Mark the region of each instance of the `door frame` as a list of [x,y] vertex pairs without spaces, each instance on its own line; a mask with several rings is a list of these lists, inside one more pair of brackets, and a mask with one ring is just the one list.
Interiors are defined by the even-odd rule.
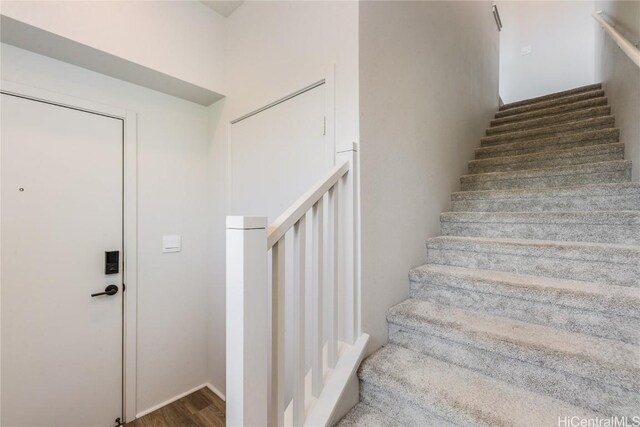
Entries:
[[135,112],[106,105],[5,80],[0,80],[0,93],[16,96],[31,100],[109,117],[123,121],[123,282],[126,286],[126,291],[123,291],[123,312],[122,327],[123,337],[122,360],[122,412],[123,422],[134,420],[136,416],[137,356],[137,242],[138,238],[137,215],[137,116]]

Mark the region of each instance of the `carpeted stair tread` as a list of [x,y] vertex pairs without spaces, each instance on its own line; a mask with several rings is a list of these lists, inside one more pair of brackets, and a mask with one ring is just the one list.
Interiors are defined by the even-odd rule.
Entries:
[[521,106],[499,111],[495,115],[496,119],[508,117],[513,115],[517,115],[529,112],[544,110],[555,107],[565,105],[570,105],[585,100],[604,97],[605,96],[604,91],[599,89],[589,91],[563,97]]
[[554,212],[446,212],[441,215],[442,234],[452,236],[531,239],[605,243],[615,243],[631,245],[640,245],[640,211],[584,211],[568,212],[556,211]]
[[631,210],[640,210],[640,183],[633,182],[602,184],[548,188],[529,189],[491,190],[453,192],[451,198],[453,211],[497,212],[516,211],[564,211]]
[[571,111],[549,116],[538,117],[520,121],[498,125],[487,128],[486,135],[494,135],[528,129],[538,128],[546,126],[550,126],[590,118],[610,115],[611,111],[611,107],[607,106],[599,106],[589,108]]
[[472,290],[489,294],[503,295],[521,299],[574,308],[631,317],[640,319],[640,290],[635,288],[567,279],[563,279],[488,270],[431,264],[426,264],[410,270],[409,277],[412,290],[417,290],[428,284]]
[[590,108],[607,105],[608,101],[606,97],[602,96],[600,97],[587,99],[567,104],[559,105],[521,113],[494,119],[490,123],[491,127],[535,118],[555,115],[577,110]]
[[441,214],[441,221],[448,222],[495,223],[493,222],[512,223],[521,223],[544,224],[552,223],[563,224],[591,224],[614,225],[629,225],[640,226],[640,211],[605,211],[585,212],[581,211],[571,212],[564,212],[559,211],[555,212],[445,212]]
[[[393,410],[395,406],[406,410],[396,412],[397,420],[405,425],[440,425],[434,422],[434,418],[438,417],[447,422],[460,425],[505,426],[532,426],[555,425],[559,416],[573,416],[594,417],[593,413],[553,398],[540,395],[483,375],[395,345],[387,345],[365,360],[360,369],[360,377],[363,383],[363,401],[372,404],[381,404],[379,400],[368,402],[367,385],[371,384],[381,393],[389,396],[384,412]],[[409,407],[415,408],[412,412]]]
[[370,406],[363,403],[359,403],[336,424],[336,427],[402,427],[402,424],[399,423],[378,410]]
[[507,110],[526,105],[537,104],[544,101],[554,100],[560,98],[565,98],[573,95],[600,90],[601,90],[602,86],[600,82],[595,84],[587,85],[540,96],[504,104],[498,108],[501,111]]
[[416,299],[408,299],[390,309],[387,316],[391,343],[492,377],[532,391],[551,396],[570,403],[605,413],[612,409],[619,415],[633,416],[640,402],[640,373],[635,366],[640,358],[640,347],[620,342],[533,324]]
[[544,168],[563,166],[586,163],[594,163],[606,161],[620,160],[624,159],[625,146],[622,142],[564,149],[560,150],[518,155],[498,157],[483,159],[473,160],[469,162],[469,173],[475,173],[507,171]]
[[410,271],[410,297],[484,313],[557,328],[574,332],[636,344],[640,344],[640,290],[636,288],[538,276],[432,264],[427,264]]
[[475,339],[479,341],[490,341],[495,351],[509,352],[512,357],[595,378],[603,382],[621,385],[635,391],[640,391],[640,372],[637,368],[637,364],[640,360],[640,347],[616,341],[580,334],[506,318],[498,317],[415,299],[408,299],[390,309],[387,316],[388,322],[417,330],[426,326],[437,326],[442,334],[454,333],[458,335],[463,334],[469,339]]
[[614,116],[601,116],[599,117],[583,119],[555,125],[546,126],[497,134],[497,135],[486,136],[481,138],[481,146],[483,147],[521,141],[529,141],[548,137],[568,134],[576,132],[582,132],[587,129],[601,129],[614,127],[615,121]]
[[477,148],[475,151],[475,158],[479,160],[482,159],[518,155],[531,154],[541,152],[547,152],[579,147],[615,143],[619,141],[619,129],[615,128],[589,130],[567,134],[549,137],[523,142],[509,142],[509,143]]
[[640,246],[581,242],[567,242],[544,240],[448,236],[440,236],[427,239],[427,263],[501,271],[524,274],[533,274],[541,276],[588,281],[615,285],[640,287]]
[[600,83],[515,102],[500,107],[465,174],[460,177],[460,191],[451,194],[451,211],[441,213],[441,236],[426,239],[426,264],[409,271],[409,299],[388,310],[389,344],[365,359],[358,372],[361,402],[340,422],[340,426],[528,426],[559,425],[563,420],[637,416],[640,400],[640,183],[631,181],[632,162],[624,159],[625,148]]
[[629,182],[631,178],[631,162],[624,160],[591,163],[549,168],[528,169],[516,171],[498,172],[493,172],[464,175],[460,178],[462,191],[492,190],[498,190],[522,188],[543,188],[562,187],[603,183],[612,183]]

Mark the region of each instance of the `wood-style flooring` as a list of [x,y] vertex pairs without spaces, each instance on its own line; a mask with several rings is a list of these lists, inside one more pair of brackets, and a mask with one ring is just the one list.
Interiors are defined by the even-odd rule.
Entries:
[[208,427],[212,426],[217,427],[225,427],[225,402],[216,395],[209,388],[205,387],[172,403],[124,425],[127,427]]

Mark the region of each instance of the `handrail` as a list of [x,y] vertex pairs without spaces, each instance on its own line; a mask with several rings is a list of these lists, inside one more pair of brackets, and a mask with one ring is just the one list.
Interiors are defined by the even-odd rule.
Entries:
[[593,13],[592,15],[596,20],[607,32],[612,39],[631,60],[640,68],[640,50],[628,40],[612,25],[603,18],[604,12],[601,10]]
[[303,215],[310,210],[327,191],[337,183],[339,179],[349,171],[349,162],[345,161],[328,172],[326,176],[321,179],[297,200],[271,224],[268,227],[267,250],[271,249],[275,243],[279,241],[293,225],[297,223]]
[[499,32],[501,30],[503,26],[498,9],[497,5],[493,3],[492,8],[492,12]]
[[[357,144],[336,152],[336,165],[311,187],[268,227],[266,217],[228,216],[226,229],[227,373],[227,426],[248,425],[282,427],[290,423],[296,426],[328,424],[366,349],[368,336],[361,331],[361,304],[359,278]],[[306,302],[308,293],[313,304],[308,308]],[[285,350],[291,359],[285,366]],[[285,399],[285,391],[290,385],[291,391]],[[284,379],[291,376],[291,385]],[[287,311],[291,312],[291,318],[285,317]]]

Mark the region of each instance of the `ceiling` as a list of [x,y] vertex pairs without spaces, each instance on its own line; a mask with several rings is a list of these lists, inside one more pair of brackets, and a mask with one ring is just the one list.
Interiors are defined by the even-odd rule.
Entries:
[[213,1],[201,1],[201,3],[208,7],[212,9],[221,15],[225,17],[229,17],[245,0],[215,0]]

